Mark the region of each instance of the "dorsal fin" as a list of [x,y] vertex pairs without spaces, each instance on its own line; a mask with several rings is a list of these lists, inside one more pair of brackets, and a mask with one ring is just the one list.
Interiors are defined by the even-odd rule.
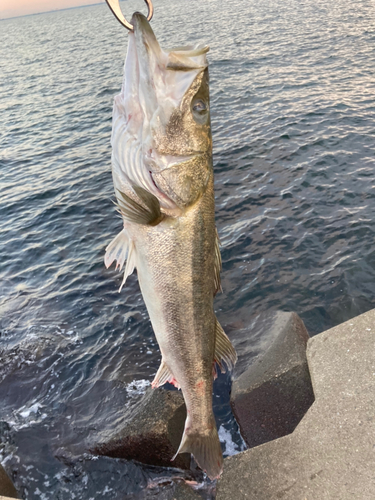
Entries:
[[214,360],[218,365],[222,373],[225,373],[225,366],[222,366],[224,362],[229,372],[233,369],[235,364],[237,360],[237,355],[235,350],[231,342],[225,333],[217,319],[216,320],[215,343],[215,347]]
[[220,274],[222,267],[222,263],[220,249],[219,244],[220,246],[220,241],[218,235],[217,228],[216,230],[215,248],[214,250],[215,254],[214,259],[214,285],[215,289],[214,294],[215,296],[218,291],[222,291]]

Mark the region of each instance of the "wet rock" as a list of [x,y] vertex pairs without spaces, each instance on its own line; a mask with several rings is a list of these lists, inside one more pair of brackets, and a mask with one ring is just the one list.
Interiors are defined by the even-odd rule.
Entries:
[[250,346],[246,343],[246,338],[250,333],[245,331],[240,335],[234,335],[234,342],[239,358],[234,374],[234,380],[232,385],[231,404],[234,415],[239,425],[241,433],[248,447],[253,447],[291,433],[296,427],[314,400],[314,396],[306,356],[306,347],[309,336],[303,322],[296,313],[277,311],[259,315],[251,326],[251,335],[261,337],[263,331],[268,340],[268,347],[263,354],[259,355],[255,360],[251,358]]
[[225,459],[223,474],[217,485],[217,500],[228,500],[234,495],[236,499],[277,500],[315,499],[324,500],[370,500],[375,498],[375,476],[374,471],[375,429],[374,406],[375,382],[375,309],[372,310],[312,338],[308,341],[307,356],[316,400],[293,433]]
[[171,460],[179,446],[183,431],[186,417],[186,410],[182,394],[177,391],[169,391],[162,388],[154,389],[150,388],[136,407],[132,409],[126,427],[112,437],[91,448],[91,452],[98,455],[104,455],[115,458],[121,458],[138,461],[145,464],[172,467],[178,467],[184,469],[190,469],[190,454],[179,454],[172,463]]
[[17,492],[11,480],[6,473],[3,467],[0,464],[0,500],[1,500],[1,495],[5,497],[18,498]]

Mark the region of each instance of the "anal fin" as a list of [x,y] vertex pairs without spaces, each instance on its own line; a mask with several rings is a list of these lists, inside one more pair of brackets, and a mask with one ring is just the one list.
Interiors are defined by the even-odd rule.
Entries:
[[156,388],[161,386],[167,382],[173,384],[176,388],[180,389],[180,386],[170,370],[166,364],[162,358],[162,360],[161,364],[156,374],[152,383],[152,388]]
[[231,342],[225,333],[217,319],[216,319],[215,342],[215,347],[214,360],[218,365],[222,373],[225,373],[225,366],[222,364],[224,363],[229,371],[233,369],[235,364],[237,360],[237,355],[235,350]]

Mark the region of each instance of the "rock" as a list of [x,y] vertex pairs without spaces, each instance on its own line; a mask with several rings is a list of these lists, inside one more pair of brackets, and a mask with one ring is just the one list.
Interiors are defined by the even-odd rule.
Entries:
[[249,347],[246,343],[246,333],[239,337],[234,334],[234,343],[239,357],[234,374],[234,380],[232,385],[231,404],[234,415],[239,425],[241,433],[248,447],[253,447],[291,433],[296,427],[314,400],[314,396],[306,358],[306,345],[309,337],[302,320],[294,313],[278,311],[259,315],[251,328],[251,336],[261,336],[262,332],[267,336],[269,345],[265,352],[259,356],[251,363]]
[[18,498],[17,492],[11,480],[6,473],[3,467],[0,464],[0,500],[2,499],[1,494],[5,497]]
[[162,388],[154,389],[150,388],[136,407],[132,411],[126,427],[114,436],[104,442],[98,444],[90,450],[94,454],[139,461],[144,464],[171,467],[178,467],[184,469],[190,469],[190,454],[179,454],[172,463],[171,460],[179,446],[183,431],[186,417],[186,410],[182,394],[178,391],[169,391]]
[[371,500],[375,498],[375,417],[374,405],[375,383],[375,309],[310,339],[308,343],[307,357],[316,400],[293,433],[226,459],[222,477],[217,486],[217,500],[227,500],[236,492],[235,499],[278,500],[312,499],[327,500]]

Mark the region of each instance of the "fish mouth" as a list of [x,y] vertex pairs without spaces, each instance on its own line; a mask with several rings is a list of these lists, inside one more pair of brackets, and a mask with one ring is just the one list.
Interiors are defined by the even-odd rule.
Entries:
[[147,19],[143,14],[139,12],[135,12],[132,17],[131,22],[133,26],[133,30],[130,34],[134,33],[138,50],[143,51],[144,47],[147,50],[152,50],[154,54],[160,53],[161,49],[159,44],[153,31]]
[[[118,133],[117,139],[113,136],[113,142],[116,150],[115,155],[118,159],[118,164],[122,172],[122,177],[129,186],[138,185],[146,189],[158,198],[163,208],[172,209],[176,206],[158,186],[152,171],[157,167],[155,160],[150,162],[150,152],[155,150],[151,124],[158,109],[162,107],[159,103],[160,99],[157,92],[162,76],[163,68],[163,52],[149,23],[143,14],[137,12],[132,15],[131,23],[134,29],[129,32],[128,48],[124,71],[124,79],[120,95],[115,98],[114,111],[114,120],[119,119],[115,134]],[[125,154],[120,150],[122,142]]]
[[[137,101],[138,107],[142,114],[142,118],[149,122],[156,110],[160,99],[157,90],[161,83],[163,67],[165,63],[163,56],[163,52],[149,23],[143,14],[136,12],[132,17],[131,22],[133,26],[133,30],[129,34],[128,54],[125,65],[125,81],[123,86],[124,96],[126,100],[132,99],[133,101]],[[128,102],[126,107],[137,107],[136,103]]]

